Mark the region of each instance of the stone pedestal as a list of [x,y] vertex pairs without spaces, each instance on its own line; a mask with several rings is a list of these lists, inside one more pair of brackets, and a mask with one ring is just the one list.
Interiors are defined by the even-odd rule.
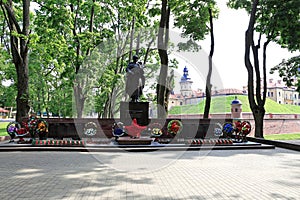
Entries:
[[125,126],[131,124],[133,119],[137,119],[137,121],[138,125],[143,126],[144,126],[148,125],[149,117],[149,102],[121,102],[120,107],[120,118],[121,122],[123,122]]

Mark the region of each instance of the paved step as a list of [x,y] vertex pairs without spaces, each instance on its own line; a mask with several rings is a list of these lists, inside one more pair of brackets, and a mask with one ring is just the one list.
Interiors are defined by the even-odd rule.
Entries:
[[68,151],[91,152],[109,152],[132,151],[136,152],[159,151],[189,151],[212,150],[226,150],[257,149],[273,149],[276,147],[273,145],[261,144],[252,142],[252,143],[243,144],[239,143],[240,144],[226,145],[194,145],[176,144],[154,145],[90,145],[88,144],[84,146],[33,146],[30,144],[0,144],[0,151],[4,152],[7,151]]

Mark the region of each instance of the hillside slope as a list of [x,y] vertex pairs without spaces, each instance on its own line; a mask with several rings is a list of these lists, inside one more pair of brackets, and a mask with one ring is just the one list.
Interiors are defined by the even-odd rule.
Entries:
[[[267,98],[265,107],[266,111],[266,113],[281,114],[300,114],[300,106],[289,105],[279,104],[271,99]],[[228,96],[224,96],[212,97],[212,101],[210,111],[210,113],[230,113],[231,107],[231,103],[234,99],[236,95],[230,95]],[[169,114],[202,114],[204,111],[204,107],[205,103],[206,102],[202,101],[199,104],[195,105],[174,106],[170,109]],[[251,112],[251,110],[249,104],[248,97],[245,95],[237,95],[237,98],[243,103],[242,108],[243,112]]]

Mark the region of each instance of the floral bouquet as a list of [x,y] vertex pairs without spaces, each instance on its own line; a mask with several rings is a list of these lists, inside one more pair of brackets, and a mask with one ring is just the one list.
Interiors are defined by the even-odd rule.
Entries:
[[168,133],[169,133],[175,136],[176,135],[180,134],[181,130],[182,132],[183,126],[183,125],[181,121],[177,120],[171,120],[168,124],[167,129]]

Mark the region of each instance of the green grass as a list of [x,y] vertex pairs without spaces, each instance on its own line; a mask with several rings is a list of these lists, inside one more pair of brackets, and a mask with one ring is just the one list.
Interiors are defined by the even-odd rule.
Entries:
[[300,140],[300,133],[293,133],[289,134],[277,134],[269,135],[265,135],[264,138],[268,140]]
[[0,122],[0,136],[7,136],[8,135],[6,129],[7,126],[9,122]]
[[[212,100],[211,104],[210,113],[230,113],[231,111],[231,103],[233,99],[234,101],[235,96],[243,103],[242,108],[243,112],[251,112],[250,105],[249,107],[248,97],[245,95],[228,95],[230,96],[225,96],[213,97]],[[300,114],[300,106],[290,105],[279,104],[276,102],[272,100],[267,98],[265,106],[266,112],[266,113],[281,114]],[[173,106],[169,112],[169,114],[203,114],[204,111],[205,101],[203,101],[196,105],[195,105]]]

